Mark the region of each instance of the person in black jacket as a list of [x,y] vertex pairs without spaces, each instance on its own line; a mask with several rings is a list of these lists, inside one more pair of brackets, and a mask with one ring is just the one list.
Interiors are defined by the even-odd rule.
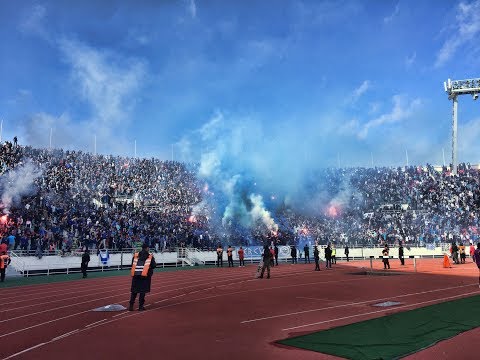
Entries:
[[325,249],[325,252],[326,268],[331,268],[332,266],[331,259],[332,261],[332,250],[329,243]]
[[278,258],[279,250],[277,245],[275,244],[274,248],[275,258],[275,265],[278,266]]
[[291,248],[291,254],[292,260],[292,264],[297,264],[297,250],[295,246],[293,245]]
[[347,260],[348,263],[349,261],[349,248],[347,244],[345,247],[345,248],[344,252]]
[[316,244],[314,247],[314,253],[315,267],[315,271],[320,271],[319,260],[319,252],[318,247]]
[[405,265],[404,260],[404,249],[402,244],[400,242],[399,252],[398,250],[399,256],[399,260],[400,258],[401,265]]
[[304,247],[304,256],[305,254],[304,261],[306,265],[308,259],[308,263],[310,263],[309,247],[307,243]]
[[132,262],[131,274],[132,276],[131,293],[129,310],[133,312],[133,307],[138,293],[139,295],[139,311],[145,310],[144,306],[146,293],[150,292],[151,284],[151,280],[153,273],[153,269],[157,266],[153,255],[149,253],[149,248],[148,244],[143,244],[140,253],[135,253]]
[[84,252],[83,256],[82,254],[81,265],[81,270],[83,275],[83,279],[87,277],[87,274],[88,264],[90,260],[89,251],[87,248]]
[[260,276],[259,277],[259,278],[263,278],[263,276],[266,268],[267,272],[267,279],[271,278],[270,277],[270,269],[272,257],[272,253],[271,253],[269,248],[267,244],[266,246],[265,244],[262,256],[263,258],[263,264]]

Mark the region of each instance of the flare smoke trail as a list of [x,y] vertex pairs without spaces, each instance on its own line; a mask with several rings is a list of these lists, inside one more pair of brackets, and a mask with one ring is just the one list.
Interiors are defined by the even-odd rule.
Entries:
[[30,161],[24,163],[19,165],[15,168],[2,175],[0,179],[1,198],[3,207],[3,214],[9,214],[12,205],[18,204],[23,196],[32,195],[35,193],[35,188],[34,184],[35,180],[41,176],[42,172],[40,168]]
[[264,234],[275,233],[280,229],[274,215],[277,209],[287,206],[308,214],[323,214],[330,204],[343,205],[348,201],[350,189],[347,178],[337,192],[331,195],[319,180],[316,171],[322,168],[321,154],[316,139],[310,145],[318,156],[314,159],[307,159],[304,155],[309,144],[301,130],[287,131],[280,126],[275,129],[264,130],[261,124],[251,119],[227,120],[222,113],[218,113],[199,130],[183,138],[178,145],[182,152],[182,158],[198,164],[198,176],[204,183],[204,201],[201,206],[196,207],[195,212],[200,212],[207,204],[214,210],[209,215],[217,233],[227,233],[233,228],[242,228],[247,230],[244,236],[248,237],[248,230],[262,228]]

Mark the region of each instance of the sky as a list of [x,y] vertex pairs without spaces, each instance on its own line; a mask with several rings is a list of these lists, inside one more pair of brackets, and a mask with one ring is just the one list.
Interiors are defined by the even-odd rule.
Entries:
[[[451,157],[451,104],[443,88],[444,80],[480,77],[480,1],[292,1],[203,1],[199,0],[129,1],[0,1],[0,118],[3,122],[2,140],[18,137],[19,143],[42,147],[52,147],[131,156],[136,156],[198,162],[204,149],[220,140],[224,143],[241,128],[242,136],[252,139],[248,144],[248,152],[236,151],[237,156],[263,155],[267,158],[276,151],[275,160],[294,159],[325,166],[401,166],[407,163],[442,165],[444,153],[447,164]],[[459,100],[459,160],[477,164],[480,160],[480,102],[463,95]],[[221,130],[199,142],[198,137],[212,124],[218,124],[218,118],[222,123]]]

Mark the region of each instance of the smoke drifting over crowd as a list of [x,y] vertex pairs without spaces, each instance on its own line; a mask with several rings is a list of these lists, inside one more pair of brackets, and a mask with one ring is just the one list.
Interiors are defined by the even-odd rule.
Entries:
[[[249,118],[245,119],[229,120],[222,113],[218,113],[199,130],[182,139],[179,145],[182,150],[182,157],[190,162],[198,164],[198,178],[205,182],[204,187],[209,195],[204,198],[215,211],[216,222],[224,228],[220,231],[227,232],[233,227],[247,230],[262,228],[264,234],[275,235],[279,229],[279,225],[275,218],[275,212],[280,209],[291,208],[311,215],[328,213],[328,208],[334,206],[337,210],[348,200],[350,188],[347,178],[341,192],[333,194],[326,192],[318,182],[318,176],[313,176],[322,166],[320,161],[313,162],[305,157],[305,149],[311,148],[306,140],[301,138],[300,130],[287,132],[275,130],[265,130],[261,124]],[[309,184],[310,176],[313,180]]]
[[42,175],[42,171],[36,165],[29,161],[24,163],[2,175],[0,182],[1,200],[2,202],[1,207],[4,214],[9,214],[11,206],[19,203],[24,196],[33,195],[35,191],[34,181]]

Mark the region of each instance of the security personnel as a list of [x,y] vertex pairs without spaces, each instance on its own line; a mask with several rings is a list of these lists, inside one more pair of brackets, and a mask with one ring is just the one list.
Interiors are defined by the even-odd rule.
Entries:
[[82,256],[81,263],[81,269],[83,276],[84,279],[85,277],[86,279],[87,275],[88,264],[90,260],[89,251],[87,248]]
[[5,278],[5,274],[7,266],[10,264],[11,260],[9,256],[10,255],[7,255],[6,251],[2,251],[0,257],[0,281],[3,282],[4,282]]
[[223,267],[223,249],[221,245],[219,244],[216,251],[217,253],[217,267]]
[[139,311],[144,311],[145,294],[150,292],[152,273],[153,275],[153,270],[156,266],[155,260],[152,254],[149,253],[149,245],[144,243],[140,252],[141,253],[135,253],[132,262],[131,273],[132,279],[130,303],[129,310],[133,312],[133,308],[137,294],[139,292]]
[[315,271],[320,271],[319,260],[319,252],[318,247],[316,244],[314,247],[314,253],[315,267]]
[[230,244],[227,249],[228,266],[230,267],[234,267],[233,258],[233,249]]

